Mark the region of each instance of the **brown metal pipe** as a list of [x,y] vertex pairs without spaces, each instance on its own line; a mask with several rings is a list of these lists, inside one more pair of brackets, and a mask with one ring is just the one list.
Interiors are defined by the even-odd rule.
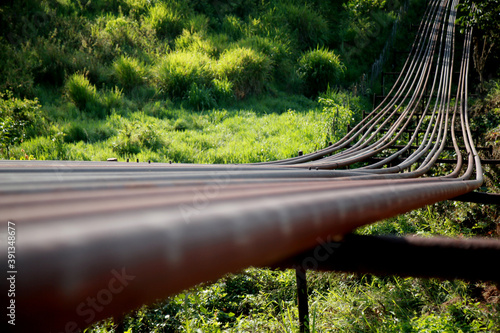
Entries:
[[364,273],[380,275],[393,275],[451,279],[462,279],[474,281],[482,280],[500,283],[500,267],[497,262],[500,257],[500,239],[456,239],[441,237],[426,238],[413,236],[400,237],[388,236],[367,236],[348,234],[339,242],[324,242],[311,249],[277,264],[272,267],[287,268],[293,268]]

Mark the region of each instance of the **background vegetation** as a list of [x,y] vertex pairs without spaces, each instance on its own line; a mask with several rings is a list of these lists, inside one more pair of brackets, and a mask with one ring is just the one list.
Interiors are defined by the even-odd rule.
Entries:
[[[371,65],[379,55],[389,35],[402,2],[397,0],[290,1],[278,0],[189,1],[161,0],[26,0],[0,4],[0,157],[7,159],[42,159],[105,160],[110,157],[157,162],[214,163],[245,163],[293,157],[299,149],[306,153],[321,148],[345,135],[348,125],[358,121],[363,111],[371,108],[371,93],[380,90],[378,84],[367,86],[367,75]],[[464,282],[310,272],[309,276],[312,325],[316,331],[377,332],[499,332],[499,290],[487,283],[469,284]],[[151,306],[138,309],[125,318],[125,327],[130,332],[220,331],[249,332],[277,331],[292,332],[297,330],[294,273],[252,268],[212,283],[199,286]],[[358,230],[365,234],[407,234],[498,237],[500,217],[497,206],[445,202]],[[493,80],[484,84],[484,92],[476,98],[472,120],[480,145],[494,145],[493,157],[500,158],[500,84]],[[425,0],[411,0],[395,40],[394,49],[404,53],[412,40],[413,24],[418,23],[425,4]],[[483,191],[499,192],[498,167],[485,167],[488,177]],[[89,328],[89,332],[113,332],[114,322],[110,319]],[[385,70],[394,71],[400,64],[401,53],[393,52]],[[498,79],[498,67],[490,64],[486,67],[492,76],[480,80]]]

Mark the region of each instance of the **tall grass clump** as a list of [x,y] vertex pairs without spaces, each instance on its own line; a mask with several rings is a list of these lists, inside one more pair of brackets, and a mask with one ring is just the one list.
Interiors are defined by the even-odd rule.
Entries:
[[282,41],[278,38],[274,38],[258,36],[252,36],[247,38],[243,39],[238,42],[238,46],[249,48],[260,52],[269,57],[274,65],[273,68],[273,73],[276,80],[288,80],[288,72],[293,72],[292,57],[292,53],[289,41]]
[[98,104],[98,96],[96,91],[96,87],[82,74],[77,73],[70,76],[66,82],[65,87],[66,95],[75,106],[81,111],[87,110],[97,104]]
[[218,106],[215,99],[210,88],[205,86],[200,86],[194,82],[191,87],[187,94],[187,99],[190,106],[198,110],[209,109]]
[[152,6],[149,11],[149,15],[145,17],[145,22],[151,26],[155,31],[159,38],[174,38],[182,32],[183,26],[183,18],[180,11],[174,6],[161,2],[159,2]]
[[225,16],[222,22],[221,29],[222,27],[222,32],[224,33],[231,38],[231,39],[236,40],[240,39],[244,34],[245,29],[245,25],[243,21],[242,21],[237,17],[233,15],[227,15],[229,16]]
[[122,56],[113,62],[113,75],[117,80],[119,82],[120,86],[127,90],[130,90],[135,87],[142,85],[145,81],[146,71],[144,64],[135,58],[126,56]]
[[303,54],[298,61],[298,68],[297,73],[304,82],[305,86],[305,94],[309,96],[314,96],[321,92],[325,91],[330,86],[334,86],[339,84],[339,81],[343,76],[345,70],[345,66],[334,52],[322,47],[311,50]]
[[269,79],[273,67],[270,58],[259,52],[249,48],[239,47],[230,49],[223,53],[217,64],[216,71],[218,78],[223,80],[226,79],[233,84],[234,91],[237,98],[242,99],[251,94],[257,94],[261,93],[266,84]]
[[199,85],[204,85],[209,84],[213,76],[210,67],[211,59],[206,55],[201,53],[180,51],[168,54],[156,67],[154,71],[156,82],[161,93],[164,93],[173,98],[184,98],[194,82]]
[[201,33],[195,32],[194,33],[186,29],[176,38],[175,43],[176,50],[181,50],[195,52],[199,52],[204,53],[212,57],[217,56],[219,52],[218,52],[217,48],[213,43],[211,39],[206,39]]
[[212,82],[212,93],[215,99],[220,103],[224,104],[230,102],[234,100],[234,91],[232,82],[231,82],[226,79],[220,80],[215,78]]

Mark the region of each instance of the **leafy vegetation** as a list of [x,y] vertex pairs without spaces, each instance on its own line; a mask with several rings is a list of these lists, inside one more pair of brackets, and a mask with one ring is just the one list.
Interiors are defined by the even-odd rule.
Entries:
[[[425,279],[307,271],[311,328],[313,332],[497,332],[500,325],[500,291],[495,285],[487,283],[468,283],[460,280],[442,281],[435,279]],[[298,332],[298,316],[295,289],[295,273],[291,270],[277,270],[249,268],[238,274],[231,274],[213,283],[198,286],[148,307],[144,306],[125,318],[124,327],[131,332]],[[411,213],[360,228],[357,232],[364,235],[383,234],[399,235],[416,234],[424,236],[443,235],[452,237],[489,236],[495,231],[496,223],[488,220],[488,215],[477,214],[485,207],[475,204],[460,204],[453,202],[444,202],[416,210]],[[107,332],[113,330],[113,321],[105,321],[94,326],[91,332]],[[449,216],[448,211],[454,211],[454,216]]]
[[491,79],[491,77],[485,77],[485,72],[488,68],[493,69],[497,66],[492,63],[498,61],[498,45],[500,41],[500,22],[496,14],[500,11],[500,3],[496,0],[485,0],[480,2],[476,2],[469,0],[465,0],[460,3],[458,8],[463,14],[456,22],[462,26],[462,32],[465,27],[469,25],[473,27],[474,31],[473,42],[473,60],[474,66],[479,76],[479,80],[480,84],[479,89],[483,93],[485,89],[484,84],[486,80]]
[[[322,148],[345,135],[348,125],[355,123],[371,104],[353,88],[380,54],[402,2],[395,0],[302,1],[264,0],[205,1],[151,0],[34,1],[29,0],[0,5],[0,142],[1,158],[34,159],[104,160],[110,157],[156,162],[239,163],[266,161],[296,156],[298,150],[308,152]],[[311,324],[314,331],[443,332],[462,332],[499,331],[498,290],[488,284],[309,272]],[[131,313],[124,320],[128,332],[232,332],[297,332],[297,317],[294,272],[250,268],[241,274],[229,275],[214,283],[199,286]],[[445,202],[360,229],[362,234],[438,234],[459,237],[478,235],[492,237],[500,232],[498,209],[494,206]],[[473,112],[473,127],[484,135],[482,144],[494,146],[493,156],[500,159],[499,84],[492,80],[485,98],[477,100]],[[412,23],[417,23],[425,5],[424,0],[412,0],[395,43],[400,50],[407,48]],[[486,190],[499,192],[498,167],[485,167],[488,181]],[[88,328],[89,333],[114,331],[111,319]]]

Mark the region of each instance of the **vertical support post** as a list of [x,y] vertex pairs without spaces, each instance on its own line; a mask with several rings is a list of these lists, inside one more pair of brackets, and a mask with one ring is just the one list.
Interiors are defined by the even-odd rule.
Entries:
[[115,333],[124,333],[125,331],[124,317],[122,316],[123,317],[114,318],[115,323],[117,324],[115,328]]
[[297,298],[299,317],[299,333],[309,333],[309,321],[308,300],[307,285],[306,274],[306,270],[302,267],[295,268],[296,273],[297,291]]

